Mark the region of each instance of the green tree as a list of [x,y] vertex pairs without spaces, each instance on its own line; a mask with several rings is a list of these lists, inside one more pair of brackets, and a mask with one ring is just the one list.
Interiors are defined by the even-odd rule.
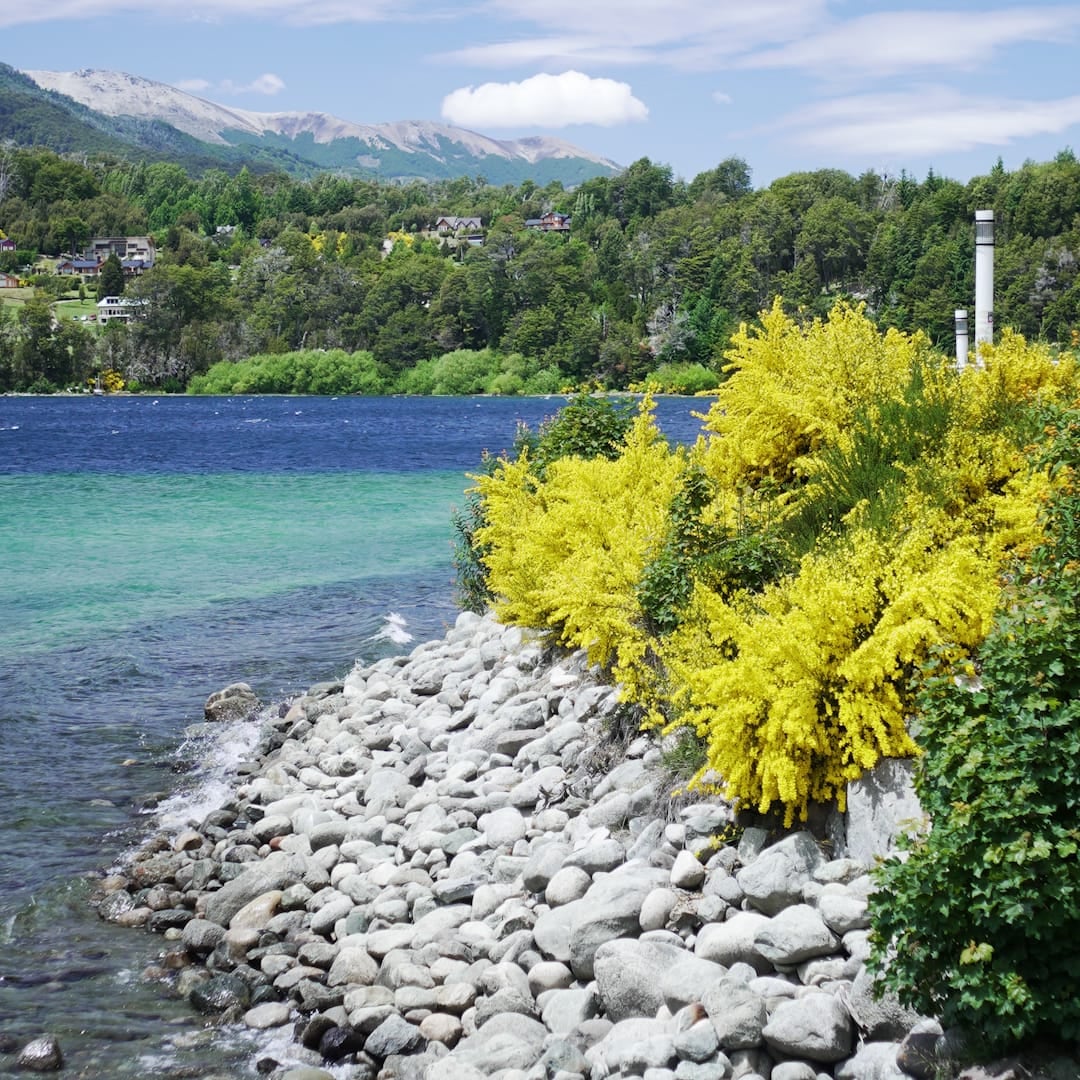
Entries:
[[102,266],[98,281],[98,297],[117,296],[122,296],[125,289],[125,277],[121,262],[115,252],[110,252]]

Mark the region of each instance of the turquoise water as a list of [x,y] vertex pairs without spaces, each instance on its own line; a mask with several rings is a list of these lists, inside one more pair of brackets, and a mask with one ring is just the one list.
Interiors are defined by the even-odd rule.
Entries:
[[[225,746],[187,746],[183,728],[200,720],[206,696],[232,681],[248,681],[271,708],[320,680],[342,676],[355,664],[410,648],[387,632],[400,627],[418,642],[440,635],[454,617],[450,518],[482,453],[509,447],[519,420],[534,426],[562,402],[543,400],[0,398],[0,963],[0,1035],[20,1043],[46,1030],[59,1036],[72,1076],[94,1078],[253,1076],[258,1051],[238,1032],[205,1034],[189,1007],[141,976],[165,945],[153,935],[102,924],[87,903],[88,883],[158,825],[160,805],[178,822],[214,805],[217,769],[229,765]],[[677,439],[694,437],[693,402],[661,402],[661,425]],[[255,728],[229,737],[228,754],[242,756]],[[0,1077],[10,1076],[14,1058],[0,1044]]]
[[433,471],[405,473],[134,475],[56,475],[0,478],[0,504],[9,509],[0,521],[0,594],[8,598],[0,631],[0,657],[26,649],[48,649],[121,633],[136,624],[189,615],[216,603],[254,601],[277,594],[337,585],[355,587],[368,578],[448,570],[450,546],[449,508],[461,502],[465,480],[460,472]]

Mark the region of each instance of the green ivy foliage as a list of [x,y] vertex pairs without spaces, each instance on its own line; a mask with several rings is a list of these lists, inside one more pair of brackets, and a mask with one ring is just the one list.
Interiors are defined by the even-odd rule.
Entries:
[[919,741],[925,752],[915,781],[920,801],[932,824],[929,832],[909,841],[906,858],[889,860],[876,871],[878,890],[871,899],[874,965],[905,1003],[979,1035],[991,1053],[1034,1038],[1080,1039],[1080,999],[1075,992],[1080,960],[1080,643],[1080,500],[1072,472],[1080,457],[1080,413],[1069,411],[1048,419],[1044,457],[1062,482],[1046,510],[1047,540],[1017,569],[993,629],[980,651],[978,664],[959,671],[942,662],[930,666],[918,697]]

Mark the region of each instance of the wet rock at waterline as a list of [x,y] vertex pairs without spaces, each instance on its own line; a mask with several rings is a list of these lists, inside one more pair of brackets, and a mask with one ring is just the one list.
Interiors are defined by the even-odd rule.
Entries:
[[17,1056],[16,1067],[27,1072],[47,1073],[60,1071],[63,1067],[63,1056],[59,1042],[54,1035],[43,1035],[34,1039],[24,1046]]
[[210,722],[226,722],[246,719],[258,711],[260,704],[258,697],[248,683],[238,682],[210,695],[204,707],[205,719]]
[[[554,658],[522,631],[464,613],[444,638],[313,688],[269,720],[258,759],[238,777],[232,802],[172,838],[147,844],[100,902],[101,915],[120,922],[145,909],[189,965],[166,974],[200,1012],[264,1031],[291,1026],[309,1065],[274,1075],[317,1077],[345,1065],[359,1076],[432,1080],[650,1077],[659,1080],[724,1080],[736,1076],[799,1080],[828,1072],[861,1075],[869,1034],[874,1035],[873,1068],[892,1062],[916,1017],[899,1013],[884,1026],[863,1004],[868,878],[864,864],[825,856],[812,835],[801,832],[772,845],[749,829],[740,848],[714,847],[711,837],[733,820],[721,801],[669,807],[663,795],[659,747],[644,735],[616,752],[604,733],[618,696],[596,680],[582,653]],[[254,704],[234,685],[213,698],[248,711]]]

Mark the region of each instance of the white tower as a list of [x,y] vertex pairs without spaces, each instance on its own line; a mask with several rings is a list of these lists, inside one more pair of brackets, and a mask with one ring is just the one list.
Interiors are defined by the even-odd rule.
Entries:
[[956,356],[957,368],[962,371],[967,363],[970,345],[969,338],[969,328],[968,311],[964,309],[956,309],[954,313],[956,345]]
[[975,320],[974,333],[976,353],[983,342],[993,343],[993,283],[994,261],[994,210],[975,210]]

